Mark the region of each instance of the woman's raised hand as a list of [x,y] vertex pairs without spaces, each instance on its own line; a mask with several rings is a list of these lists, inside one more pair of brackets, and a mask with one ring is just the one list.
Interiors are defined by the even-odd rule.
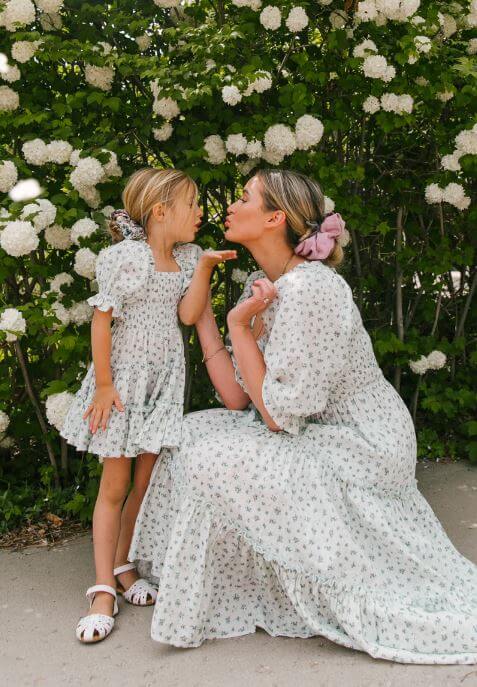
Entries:
[[228,313],[227,320],[229,328],[236,326],[250,326],[250,321],[252,317],[266,310],[272,300],[277,296],[278,292],[273,282],[266,278],[262,278],[254,281],[252,285],[252,296],[238,304]]
[[113,405],[121,412],[124,412],[124,408],[118,392],[113,385],[97,387],[94,399],[84,414],[82,419],[86,420],[89,415],[89,426],[90,430],[94,435],[100,425],[103,431],[106,429]]
[[209,269],[213,269],[217,265],[225,261],[237,258],[237,250],[221,250],[215,251],[209,250],[205,250],[201,255],[199,259],[199,266],[205,267]]

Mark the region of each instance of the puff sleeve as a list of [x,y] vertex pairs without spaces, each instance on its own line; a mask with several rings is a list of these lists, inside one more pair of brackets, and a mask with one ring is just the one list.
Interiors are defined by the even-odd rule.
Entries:
[[177,245],[174,251],[176,259],[181,268],[184,276],[183,277],[181,296],[184,296],[192,280],[193,275],[201,255],[204,251],[199,245],[191,243]]
[[147,281],[149,266],[148,256],[144,246],[135,241],[125,239],[119,243],[104,249],[99,253],[96,264],[96,277],[99,289],[98,293],[88,299],[88,303],[104,312],[112,310],[112,317],[122,317],[124,305],[134,300],[141,292]]
[[279,305],[264,353],[266,372],[262,388],[262,396],[264,404],[271,417],[280,428],[294,435],[299,433],[306,417],[323,411],[327,404],[329,394],[348,360],[352,321],[353,298],[349,285],[331,269],[321,264],[315,267],[308,266],[295,270],[279,287]]

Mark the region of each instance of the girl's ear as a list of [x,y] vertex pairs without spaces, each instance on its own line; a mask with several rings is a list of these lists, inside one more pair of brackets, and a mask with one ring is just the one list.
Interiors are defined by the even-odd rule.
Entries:
[[267,224],[271,227],[277,227],[281,225],[286,223],[286,214],[281,210],[275,210],[272,214],[267,220]]
[[158,203],[153,206],[151,213],[155,220],[162,222],[164,218],[164,206],[162,203]]

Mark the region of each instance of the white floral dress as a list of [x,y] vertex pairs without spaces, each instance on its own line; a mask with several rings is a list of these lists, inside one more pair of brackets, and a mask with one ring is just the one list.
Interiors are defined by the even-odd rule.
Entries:
[[[414,427],[405,404],[378,367],[369,338],[345,279],[320,262],[304,262],[277,280],[278,296],[264,313],[265,334],[258,340],[267,366],[262,395],[267,410],[283,432],[270,432],[253,406],[247,412],[215,409],[186,414],[181,449],[163,451],[156,466],[137,521],[129,558],[138,561],[143,572],[159,582],[159,593],[153,616],[151,635],[157,641],[183,647],[199,646],[205,639],[245,635],[259,626],[271,634],[302,638],[320,634],[339,644],[369,653],[373,657],[406,663],[477,664],[477,567],[456,550],[417,487],[415,477],[416,445]],[[263,273],[250,274],[241,299],[251,295],[251,282]]]
[[132,457],[144,452],[159,453],[162,447],[178,447],[181,441],[184,397],[185,369],[183,342],[177,311],[178,304],[188,287],[202,249],[195,244],[177,244],[172,252],[181,270],[177,272],[160,272],[155,269],[154,258],[150,247],[145,241],[126,240],[100,251],[96,268],[99,292],[87,301],[103,311],[111,309],[113,317],[111,363],[113,382],[126,409],[123,413],[113,407],[106,431],[99,430],[93,435],[83,414],[93,399],[96,388],[94,366],[90,366],[69,410],[61,434],[67,441],[79,450],[85,450],[97,454],[100,458],[125,456]]

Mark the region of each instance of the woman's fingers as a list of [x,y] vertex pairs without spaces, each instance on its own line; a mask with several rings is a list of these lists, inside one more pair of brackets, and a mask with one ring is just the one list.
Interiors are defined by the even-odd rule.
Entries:
[[124,412],[124,406],[119,395],[120,394],[116,395],[113,402],[116,407],[120,412]]
[[93,410],[94,406],[93,404],[90,404],[86,411],[83,415],[83,420],[86,420]]
[[102,414],[101,425],[102,430],[104,431],[106,430],[108,421],[109,421],[110,411],[109,409],[104,409]]

